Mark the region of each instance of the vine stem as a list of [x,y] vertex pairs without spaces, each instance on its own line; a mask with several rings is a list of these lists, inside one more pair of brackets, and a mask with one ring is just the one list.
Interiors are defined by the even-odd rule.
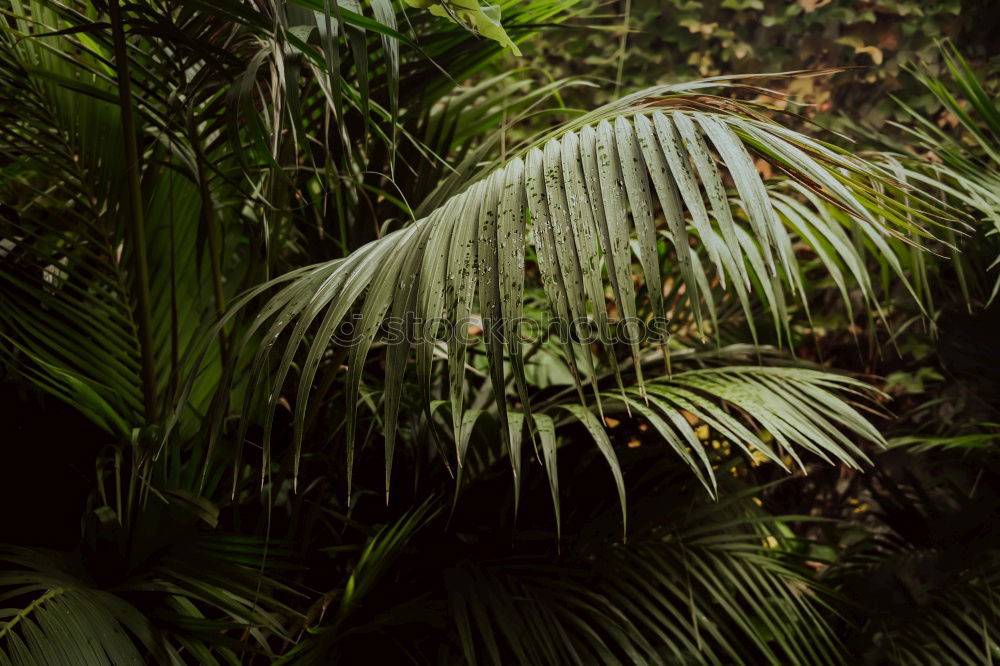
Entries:
[[114,46],[126,165],[126,176],[128,191],[135,295],[137,304],[137,319],[141,360],[141,368],[145,418],[148,423],[154,423],[158,417],[157,389],[152,324],[148,261],[141,190],[139,156],[133,108],[127,48],[119,0],[112,0],[108,3]]

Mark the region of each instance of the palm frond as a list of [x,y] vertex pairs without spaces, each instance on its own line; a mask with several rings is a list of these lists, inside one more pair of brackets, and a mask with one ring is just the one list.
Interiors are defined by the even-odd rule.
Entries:
[[795,545],[778,540],[781,519],[755,511],[747,492],[736,492],[720,502],[695,507],[625,545],[588,549],[582,546],[579,560],[571,554],[554,564],[511,559],[453,567],[445,576],[451,615],[460,635],[463,655],[469,663],[505,663],[510,660],[537,664],[582,663],[623,664],[748,663],[771,662],[802,664],[840,664],[839,642],[821,615],[828,592],[811,579],[793,554]]
[[[985,82],[972,69],[952,43],[946,41],[938,45],[948,74],[936,77],[923,65],[911,65],[909,71],[957,122],[957,128],[951,132],[901,100],[895,100],[911,120],[909,124],[894,124],[910,140],[908,146],[881,133],[874,133],[875,140],[891,150],[870,157],[885,163],[898,180],[920,188],[959,210],[966,211],[978,222],[973,228],[978,235],[969,243],[951,233],[945,233],[943,239],[948,244],[940,250],[949,255],[958,275],[958,281],[968,306],[991,303],[1000,291],[1000,278],[989,280],[989,272],[999,266],[1000,212],[1000,113],[997,109],[996,90],[989,90]],[[929,267],[917,265],[918,271],[927,273]]]
[[[736,292],[749,319],[753,284],[774,312],[779,337],[785,320],[783,290],[802,295],[800,266],[784,219],[775,210],[792,203],[769,192],[758,176],[751,153],[787,172],[807,193],[844,211],[879,248],[884,235],[926,234],[940,212],[912,191],[906,199],[884,170],[742,110],[708,103],[704,95],[674,93],[663,96],[639,95],[614,118],[551,139],[491,173],[417,222],[367,245],[346,258],[306,268],[273,283],[282,287],[269,300],[239,347],[254,352],[242,417],[247,418],[261,388],[265,397],[265,455],[269,450],[269,425],[300,348],[304,347],[294,410],[297,452],[309,404],[309,392],[331,340],[348,350],[346,437],[350,473],[363,364],[380,331],[388,331],[384,423],[390,452],[396,431],[401,380],[411,348],[416,350],[418,384],[425,405],[430,405],[434,349],[447,349],[452,424],[458,434],[466,406],[464,371],[469,345],[465,331],[474,312],[481,317],[493,402],[504,442],[510,440],[507,390],[508,378],[527,418],[534,407],[526,385],[520,336],[528,250],[533,251],[552,317],[566,325],[558,336],[576,377],[592,377],[603,355],[619,383],[623,369],[617,351],[627,349],[640,400],[649,394],[640,359],[640,330],[635,283],[644,281],[653,322],[666,319],[660,288],[664,253],[676,255],[687,304],[700,323],[710,278]],[[836,244],[842,222],[830,216],[813,216],[809,223],[831,241],[825,252],[853,262],[857,254]],[[265,383],[263,371],[273,348],[281,349],[281,359]],[[658,213],[662,210],[669,232],[666,244],[658,239]],[[727,193],[725,177],[735,184],[735,192]],[[813,198],[797,204],[808,211]],[[591,381],[595,397],[601,389]]]
[[[133,550],[130,561],[122,560],[115,584],[100,587],[89,575],[79,559],[38,549],[6,547],[0,555],[0,599],[19,606],[3,610],[0,628],[0,663],[22,665],[155,663],[186,664],[182,654],[191,654],[204,664],[239,664],[243,653],[271,653],[271,640],[288,641],[284,621],[298,615],[275,597],[297,593],[270,577],[273,561],[282,556],[280,548],[251,537],[185,534],[175,527],[169,531],[174,542],[162,544],[164,554]],[[153,511],[138,519],[136,536],[147,548],[168,534],[155,521],[166,516],[178,520],[178,514]],[[159,535],[150,537],[150,529],[159,529]],[[129,544],[119,543],[120,549],[130,548]]]
[[31,567],[25,571],[7,570],[0,572],[0,587],[4,588],[3,600],[17,599],[26,601],[22,607],[4,609],[5,620],[0,632],[0,663],[7,665],[37,665],[51,666],[62,663],[110,664],[141,663],[144,650],[136,646],[128,632],[161,664],[178,664],[183,663],[176,651],[160,643],[151,625],[134,607],[116,596],[94,588],[85,582],[65,573],[65,565],[52,558],[22,549],[4,552],[4,563]]
[[423,529],[441,510],[432,499],[428,499],[392,523],[383,527],[370,537],[360,554],[342,590],[338,590],[339,601],[328,622],[323,616],[331,599],[325,596],[315,604],[310,615],[318,627],[309,627],[307,638],[286,653],[277,663],[286,664],[297,664],[328,663],[329,654],[335,650],[339,640],[353,632],[364,629],[364,621],[360,626],[352,626],[353,616],[363,607],[366,596],[370,595],[405,552],[414,536]]

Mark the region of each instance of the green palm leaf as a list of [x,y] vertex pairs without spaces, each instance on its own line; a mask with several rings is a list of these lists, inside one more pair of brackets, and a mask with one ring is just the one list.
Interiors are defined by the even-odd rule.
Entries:
[[[706,263],[721,283],[736,291],[749,319],[751,286],[759,284],[780,329],[785,313],[773,284],[801,294],[798,263],[784,219],[775,210],[782,200],[764,187],[754,167],[751,151],[784,171],[808,194],[834,205],[860,226],[878,249],[885,234],[911,240],[909,234],[924,234],[939,212],[913,192],[906,200],[896,195],[903,190],[881,168],[741,110],[712,102],[711,98],[656,90],[632,98],[631,107],[614,106],[613,124],[606,119],[547,140],[543,148],[532,147],[412,225],[369,244],[347,258],[302,269],[264,308],[270,325],[257,350],[243,415],[246,420],[256,391],[266,393],[267,414],[272,414],[301,345],[307,345],[294,412],[298,450],[309,403],[308,393],[331,337],[351,349],[347,399],[348,462],[350,466],[359,381],[368,347],[380,329],[396,327],[386,364],[385,422],[390,453],[398,415],[398,392],[410,344],[425,351],[417,356],[420,384],[427,387],[430,370],[426,322],[437,322],[461,334],[469,322],[458,319],[476,308],[481,313],[493,400],[504,442],[510,440],[506,390],[509,377],[527,415],[533,404],[526,388],[518,326],[524,295],[525,247],[534,250],[552,313],[576,320],[563,345],[589,327],[619,378],[618,349],[628,350],[640,400],[646,400],[647,388],[642,369],[634,274],[654,293],[661,253],[653,221],[654,211],[663,211],[672,230],[668,238],[681,262],[688,306],[696,310],[708,295],[699,266]],[[464,406],[461,388],[464,344],[448,342],[454,431],[459,432]],[[844,235],[835,217],[812,217],[811,224],[829,239]],[[285,335],[281,360],[268,381],[262,373],[271,350]],[[856,262],[856,252],[835,245],[829,253]],[[620,322],[608,319],[606,299],[618,310]],[[794,432],[809,441],[810,432],[789,420]],[[736,184],[735,192],[727,192],[724,176]],[[649,296],[654,308],[662,308],[660,298]],[[465,289],[478,284],[478,299]],[[265,428],[264,449],[269,450],[269,428]],[[807,209],[815,199],[796,202]]]
[[[454,566],[445,576],[452,618],[460,636],[463,655],[469,663],[504,663],[510,659],[533,664],[585,663],[617,664],[757,663],[840,664],[839,642],[822,615],[829,594],[809,576],[793,554],[796,543],[780,539],[782,518],[765,515],[749,502],[750,491],[729,493],[724,500],[681,510],[679,506],[655,529],[624,545],[577,544],[581,554],[570,553],[556,564],[513,559]],[[643,501],[658,502],[646,494]]]

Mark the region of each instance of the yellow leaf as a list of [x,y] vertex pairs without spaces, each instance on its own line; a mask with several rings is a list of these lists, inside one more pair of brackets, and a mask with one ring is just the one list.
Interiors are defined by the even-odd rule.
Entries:
[[875,65],[881,65],[883,61],[883,53],[878,47],[871,45],[866,45],[860,38],[852,36],[845,36],[836,40],[836,43],[846,45],[852,47],[856,55],[863,53],[867,54]]
[[799,4],[803,8],[806,13],[810,13],[816,9],[830,3],[833,0],[798,0]]

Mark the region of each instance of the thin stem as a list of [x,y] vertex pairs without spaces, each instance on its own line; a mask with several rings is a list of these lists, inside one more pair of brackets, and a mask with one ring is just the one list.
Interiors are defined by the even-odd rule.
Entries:
[[625,0],[624,21],[618,52],[618,60],[615,84],[615,98],[619,96],[622,85],[622,81],[624,65],[626,58],[626,49],[630,24],[631,6],[631,0]]
[[157,384],[156,378],[149,281],[149,274],[141,191],[138,148],[133,112],[130,78],[127,50],[119,0],[110,0],[109,9],[114,45],[126,164],[126,177],[129,194],[133,268],[135,272],[134,286],[138,309],[138,327],[145,416],[147,423],[154,423],[158,418]]
[[2,639],[15,625],[33,612],[37,608],[47,601],[54,597],[64,593],[67,588],[54,588],[48,591],[40,597],[32,601],[29,605],[19,612],[0,629],[0,639]]
[[[209,245],[211,274],[216,316],[221,319],[225,314],[226,306],[222,270],[222,252],[223,252],[220,222],[216,220],[213,214],[214,209],[208,183],[208,171],[206,167],[206,160],[194,122],[193,115],[189,114],[188,118],[190,139],[195,149],[199,192],[200,200],[200,221],[207,234]],[[224,326],[219,332],[220,355],[224,366],[228,361],[227,338]]]

